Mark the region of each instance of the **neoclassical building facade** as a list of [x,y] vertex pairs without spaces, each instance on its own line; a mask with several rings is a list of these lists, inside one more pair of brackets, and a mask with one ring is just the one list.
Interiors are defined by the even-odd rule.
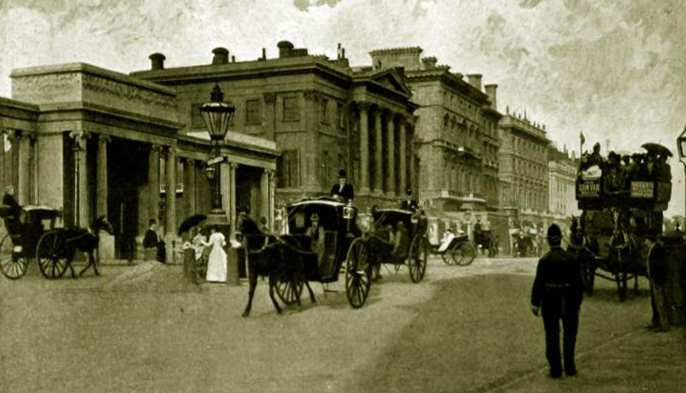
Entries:
[[[104,258],[125,258],[133,251],[139,258],[143,254],[132,245],[139,244],[150,218],[158,221],[170,247],[178,244],[177,231],[179,222],[190,215],[210,212],[211,182],[205,174],[206,163],[213,155],[207,133],[197,136],[178,133],[185,127],[179,118],[176,92],[171,88],[83,63],[75,63],[52,66],[17,69],[12,72],[12,99],[0,98],[0,129],[3,135],[1,186],[14,185],[18,202],[23,205],[46,205],[62,211],[62,225],[69,227],[74,226],[87,227],[97,216],[106,215],[115,227],[115,236],[102,236],[101,252]],[[255,194],[266,212],[271,212],[273,187],[270,182],[276,168],[277,149],[273,142],[229,132],[221,147],[221,154],[227,157],[222,174],[224,184],[230,186],[236,169],[245,166],[260,168],[264,174],[258,182],[249,186],[251,195]],[[236,186],[223,192],[224,206],[234,206]]]
[[[351,67],[340,46],[336,59],[310,55],[306,49],[296,48],[288,40],[278,43],[278,58],[267,58],[265,50],[260,58],[250,61],[238,61],[224,48],[215,48],[210,62],[203,65],[167,68],[163,54],[151,54],[151,69],[135,72],[131,76],[168,87],[177,94],[177,111],[179,118],[185,125],[180,132],[188,135],[204,128],[197,108],[207,100],[207,92],[217,84],[236,108],[231,129],[237,133],[273,141],[280,151],[277,168],[275,196],[278,207],[294,199],[327,194],[337,179],[338,170],[344,169],[355,188],[355,203],[362,208],[398,204],[406,187],[416,187],[413,146],[416,103],[411,102],[411,94],[399,69],[374,67]],[[238,177],[251,177],[238,168]],[[238,203],[248,202],[239,196]]]

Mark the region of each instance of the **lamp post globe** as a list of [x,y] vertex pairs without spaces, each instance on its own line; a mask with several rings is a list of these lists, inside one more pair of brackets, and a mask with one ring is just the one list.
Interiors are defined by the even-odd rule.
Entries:
[[[220,157],[220,143],[225,137],[235,112],[235,106],[229,102],[225,102],[223,98],[223,93],[217,83],[211,93],[211,101],[200,106],[200,110],[203,120],[207,128],[211,141],[215,148],[215,158]],[[229,225],[228,221],[222,208],[220,182],[220,170],[221,160],[217,160],[214,175],[214,188],[212,202],[212,209],[210,215],[207,220],[207,225]]]

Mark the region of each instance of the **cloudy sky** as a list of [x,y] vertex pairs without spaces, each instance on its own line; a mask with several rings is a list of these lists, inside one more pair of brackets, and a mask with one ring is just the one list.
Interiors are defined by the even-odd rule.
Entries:
[[[178,0],[0,0],[0,96],[10,97],[10,71],[15,68],[79,61],[126,73],[149,68],[148,54],[159,51],[167,55],[167,67],[210,63],[213,47],[226,46],[238,60],[256,59],[264,46],[269,58],[277,55],[276,42],[288,39],[298,47],[308,47],[311,53],[335,57],[337,43],[342,43],[353,65],[370,64],[369,50],[398,46],[421,46],[426,56],[437,56],[439,64],[449,64],[455,72],[484,74],[484,83],[498,83],[499,107],[526,113],[532,120],[545,124],[550,138],[559,145],[577,149],[581,129],[589,143],[609,141],[612,149],[635,150],[646,141],[661,142],[675,151],[675,138],[686,126],[686,2],[679,0]],[[684,213],[684,172],[676,159],[671,163],[675,178],[672,212]]]

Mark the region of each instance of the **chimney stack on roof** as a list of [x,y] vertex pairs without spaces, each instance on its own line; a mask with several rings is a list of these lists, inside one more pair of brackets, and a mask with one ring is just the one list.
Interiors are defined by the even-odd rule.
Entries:
[[227,64],[229,63],[229,52],[226,48],[220,47],[215,48],[211,51],[214,55],[212,62],[212,65],[216,65]]
[[424,69],[435,69],[436,67],[437,62],[437,58],[433,56],[429,56],[431,57],[425,57],[421,59],[421,60],[424,65]]
[[149,56],[149,58],[151,61],[151,69],[154,70],[159,70],[164,69],[164,62],[166,58],[162,53],[154,53]]
[[489,84],[484,86],[489,99],[491,103],[490,108],[497,111],[497,97],[496,93],[498,85],[496,84]]
[[279,48],[279,58],[285,58],[290,57],[292,49],[294,48],[294,46],[291,42],[287,41],[281,41],[277,43],[277,47]]
[[475,88],[480,91],[482,90],[482,83],[481,85],[482,75],[480,74],[469,74],[467,75],[469,84],[473,86]]

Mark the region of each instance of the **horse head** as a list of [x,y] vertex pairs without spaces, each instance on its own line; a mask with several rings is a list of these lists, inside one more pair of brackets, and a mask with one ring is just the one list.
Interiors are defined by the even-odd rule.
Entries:
[[104,215],[100,215],[91,226],[92,231],[96,234],[101,230],[105,230],[108,234],[113,235],[114,233],[114,228]]

